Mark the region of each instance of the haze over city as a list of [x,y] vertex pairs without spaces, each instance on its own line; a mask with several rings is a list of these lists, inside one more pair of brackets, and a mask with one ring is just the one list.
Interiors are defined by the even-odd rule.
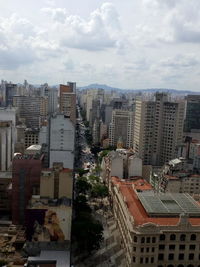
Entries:
[[181,90],[199,91],[200,59],[199,43],[200,39],[200,2],[196,0],[168,0],[104,1],[97,0],[75,1],[64,0],[18,1],[11,0],[5,1],[1,0],[0,21],[0,76],[4,79],[22,83],[25,77],[30,83],[39,84],[46,82],[50,84],[58,84],[69,79],[77,81],[77,86],[83,86],[92,83],[99,83],[121,88],[172,88]]

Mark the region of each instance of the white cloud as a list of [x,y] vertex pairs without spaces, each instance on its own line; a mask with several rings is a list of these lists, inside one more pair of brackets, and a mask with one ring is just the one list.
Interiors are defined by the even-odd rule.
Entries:
[[52,18],[58,23],[54,25],[54,32],[60,32],[60,44],[67,47],[85,50],[92,51],[96,51],[103,50],[108,48],[117,47],[119,48],[119,43],[123,41],[121,37],[119,16],[113,4],[109,3],[104,3],[101,7],[92,12],[88,18],[89,19],[84,19],[77,15],[73,15],[67,16],[67,13],[65,9],[59,9],[47,8],[43,9],[44,12],[51,15],[51,19]]
[[46,14],[51,16],[52,19],[58,22],[63,23],[64,23],[67,15],[67,10],[64,8],[58,8],[49,7],[41,9],[42,12]]

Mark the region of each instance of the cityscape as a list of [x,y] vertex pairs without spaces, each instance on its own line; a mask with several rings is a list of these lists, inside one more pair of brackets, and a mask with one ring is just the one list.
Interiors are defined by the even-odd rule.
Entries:
[[176,94],[164,89],[155,91],[149,90],[140,92],[98,88],[78,88],[75,81],[52,87],[46,83],[39,86],[30,85],[26,79],[23,84],[16,84],[2,80],[0,88],[1,101],[0,114],[0,156],[0,262],[1,266],[137,266],[199,266],[200,258],[199,246],[200,234],[200,94],[186,94],[180,91]]
[[95,0],[39,0],[0,1],[0,186],[0,267],[200,267],[200,80],[200,0],[195,0]]

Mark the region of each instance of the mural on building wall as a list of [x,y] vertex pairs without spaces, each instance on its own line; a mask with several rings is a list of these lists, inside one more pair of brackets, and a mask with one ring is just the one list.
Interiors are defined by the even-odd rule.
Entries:
[[37,222],[39,221],[35,221],[34,226],[34,233],[32,239],[35,241],[64,241],[65,239],[65,238],[64,234],[61,228],[58,216],[56,212],[52,210],[46,210],[44,220],[44,224],[42,225]]

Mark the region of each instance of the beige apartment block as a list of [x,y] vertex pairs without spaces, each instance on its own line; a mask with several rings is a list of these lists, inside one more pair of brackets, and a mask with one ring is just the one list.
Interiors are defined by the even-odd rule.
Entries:
[[42,170],[40,180],[40,196],[42,197],[46,197],[58,199],[59,198],[66,197],[70,199],[72,199],[72,191],[73,185],[72,170],[65,168],[63,168],[62,164],[54,164],[52,169],[48,169]]
[[160,166],[177,156],[178,146],[182,143],[183,129],[184,118],[185,108],[185,101],[173,102],[169,100],[169,96],[165,93],[155,93],[155,100],[153,101],[136,100],[135,111],[134,133],[133,148],[136,154],[143,159],[143,163],[147,165],[155,165]]

